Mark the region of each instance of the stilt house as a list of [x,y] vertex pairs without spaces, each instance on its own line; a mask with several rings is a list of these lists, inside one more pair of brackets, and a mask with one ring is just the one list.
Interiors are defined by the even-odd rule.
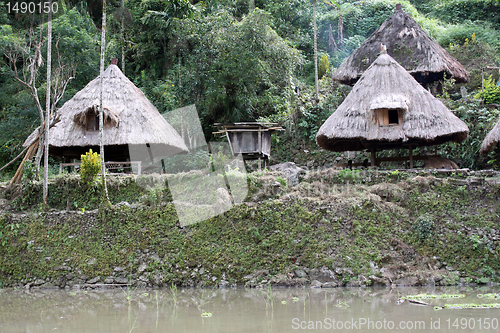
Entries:
[[[161,115],[157,109],[146,97],[121,71],[114,60],[103,74],[103,106],[104,122],[103,137],[105,148],[105,159],[113,161],[127,161],[144,159],[148,162],[161,158],[188,151],[184,141],[174,129]],[[58,111],[59,122],[50,129],[49,144],[49,154],[53,156],[62,156],[67,160],[76,159],[89,150],[99,151],[99,112],[100,78],[97,77],[65,103]],[[24,145],[29,146],[36,136],[38,128],[26,141]]]
[[430,38],[427,34],[415,21],[410,15],[404,12],[398,4],[394,13],[343,62],[333,74],[333,79],[347,85],[354,85],[369,66],[380,55],[380,44],[386,45],[389,55],[401,65],[421,84],[425,86],[436,81],[451,77],[455,79],[457,83],[469,82],[470,76],[463,66],[436,42]]
[[317,144],[324,149],[332,151],[351,151],[368,150],[372,152],[372,166],[375,162],[375,152],[380,149],[409,148],[411,164],[411,149],[420,146],[436,145],[449,141],[462,142],[468,136],[469,130],[466,124],[454,115],[444,104],[425,89],[396,61],[383,50],[380,55],[362,75],[342,104],[338,108],[326,121],[321,127],[316,136]]

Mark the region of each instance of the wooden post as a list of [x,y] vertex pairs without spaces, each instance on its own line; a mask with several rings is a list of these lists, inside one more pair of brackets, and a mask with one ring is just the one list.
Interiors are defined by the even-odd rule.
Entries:
[[413,169],[413,156],[412,151],[412,147],[410,144],[409,148],[409,152],[410,164],[410,169]]
[[375,149],[373,148],[371,148],[371,166],[374,167],[375,167],[375,162],[376,156]]
[[258,134],[258,154],[259,152],[258,165],[259,171],[261,171],[261,156],[262,148],[261,129],[259,125]]

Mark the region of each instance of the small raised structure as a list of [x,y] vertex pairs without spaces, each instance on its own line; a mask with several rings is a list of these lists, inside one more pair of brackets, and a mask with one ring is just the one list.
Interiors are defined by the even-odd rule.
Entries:
[[259,171],[261,168],[261,160],[264,159],[264,168],[265,168],[270,157],[271,145],[271,134],[277,131],[283,130],[283,128],[276,123],[248,122],[242,122],[238,123],[215,123],[214,126],[220,129],[212,134],[226,134],[233,156],[241,154],[244,161],[249,160],[259,160]]

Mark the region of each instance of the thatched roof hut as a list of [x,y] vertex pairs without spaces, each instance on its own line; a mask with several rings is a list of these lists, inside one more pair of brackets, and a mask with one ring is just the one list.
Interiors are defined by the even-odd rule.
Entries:
[[357,49],[345,60],[333,74],[333,79],[347,85],[354,85],[361,75],[380,54],[380,44],[386,44],[389,54],[403,66],[420,84],[425,85],[443,79],[443,75],[454,78],[457,83],[469,82],[470,76],[463,66],[436,42],[432,40],[410,15],[401,10],[402,6],[398,5],[396,11]]
[[425,89],[400,65],[384,51],[363,74],[344,101],[332,115],[325,122],[317,133],[316,140],[319,146],[325,149],[333,151],[348,151],[370,149],[384,149],[433,145],[451,141],[462,142],[468,136],[469,130],[466,124],[449,111],[444,104]]
[[480,150],[481,155],[485,156],[486,155],[493,150],[500,140],[500,119],[493,128],[487,135],[483,141],[481,145]]
[[[116,64],[111,64],[103,74],[103,103],[104,123],[103,136],[105,148],[105,156],[107,160],[124,161],[131,159],[132,150],[146,151],[146,155],[152,155],[156,158],[168,156],[178,153],[188,151],[184,141],[170,124],[161,116],[157,109],[135,85],[124,75]],[[72,158],[78,158],[91,148],[98,152],[99,140],[99,110],[100,78],[97,77],[65,103],[58,111],[59,122],[50,129],[49,149],[50,155]],[[36,136],[37,129],[26,141],[24,145],[29,145],[31,138]]]

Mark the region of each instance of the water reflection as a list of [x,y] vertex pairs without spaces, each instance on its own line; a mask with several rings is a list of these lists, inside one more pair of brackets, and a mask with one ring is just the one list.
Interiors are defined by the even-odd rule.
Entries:
[[[41,290],[33,291],[0,290],[0,332],[140,332],[276,332],[313,331],[317,332],[338,331],[369,332],[373,331],[390,332],[499,332],[498,323],[500,316],[498,309],[450,310],[435,310],[433,305],[443,305],[447,303],[486,303],[485,299],[478,299],[476,294],[499,293],[500,287],[425,288],[346,288],[324,289],[295,288],[291,289],[183,289],[171,288],[159,290],[132,290],[128,289],[80,291]],[[404,302],[398,306],[397,302],[402,296],[419,293],[438,294],[466,294],[465,298],[428,300],[432,306],[421,306]],[[489,320],[489,329],[484,325]],[[399,327],[403,321],[406,327]]]

